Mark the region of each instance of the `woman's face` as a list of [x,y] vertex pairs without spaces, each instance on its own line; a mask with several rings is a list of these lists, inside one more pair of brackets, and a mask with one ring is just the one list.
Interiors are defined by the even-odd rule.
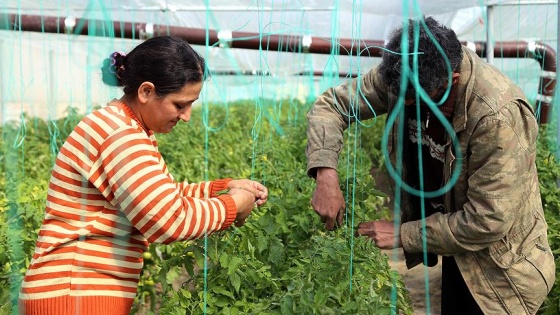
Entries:
[[202,81],[197,83],[190,83],[184,86],[180,91],[168,94],[163,97],[156,97],[154,93],[144,107],[145,110],[142,115],[142,119],[146,127],[156,133],[167,133],[171,132],[174,126],[181,120],[188,122],[190,119],[191,111],[193,102],[197,100],[201,91],[203,85]]

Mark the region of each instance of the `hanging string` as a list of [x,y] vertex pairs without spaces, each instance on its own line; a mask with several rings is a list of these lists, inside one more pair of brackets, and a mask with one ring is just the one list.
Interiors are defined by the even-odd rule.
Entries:
[[[433,102],[427,94],[419,85],[417,65],[418,55],[423,54],[414,47],[408,47],[408,32],[403,32],[403,43],[401,55],[403,59],[403,75],[401,79],[401,94],[394,110],[388,115],[381,147],[389,173],[396,183],[394,202],[395,209],[400,209],[402,190],[422,199],[445,195],[457,181],[461,169],[462,152],[456,136],[451,125],[437,107],[442,104]],[[458,156],[450,181],[443,187],[435,191],[428,192],[424,191],[424,177],[422,165],[422,155],[419,154],[420,189],[416,190],[406,184],[402,178],[402,147],[404,143],[404,90],[408,84],[413,84],[418,91],[417,102],[423,100],[441,123],[451,138],[454,151]],[[284,134],[280,120],[285,102],[268,102],[267,98],[276,99],[280,92],[273,90],[271,95],[267,95],[265,86],[272,80],[280,79],[261,75],[255,80],[250,81],[246,76],[238,75],[234,80],[241,81],[250,88],[248,95],[255,98],[254,105],[255,115],[250,134],[252,143],[251,160],[251,178],[253,180],[260,163],[265,163],[258,157],[267,154],[264,144],[272,142],[272,134],[263,134],[263,124],[270,123],[278,134]],[[360,145],[360,133],[363,127],[370,127],[377,123],[377,117],[371,105],[367,104],[374,115],[373,123],[359,120],[358,98],[365,99],[358,82],[358,94],[353,97],[349,112],[344,118],[348,123],[355,122],[349,130],[355,137],[346,143],[348,163],[346,167],[347,174],[352,174],[345,179],[346,190],[347,210],[345,220],[349,226],[345,236],[350,241],[349,282],[349,291],[352,292],[354,237],[356,198],[360,198],[356,189],[356,179],[357,167],[361,162],[354,154]],[[222,130],[226,127],[229,120],[232,105],[229,101],[228,88],[217,79],[209,81],[217,90],[226,114],[222,121],[211,120],[209,111],[210,95],[203,91],[202,100],[205,144],[204,179],[208,180],[208,166],[210,162],[209,141],[215,132]],[[324,38],[332,42],[332,50],[324,67],[325,72],[339,73],[340,31],[340,2],[335,0],[331,15],[331,38]],[[257,2],[259,38],[263,42],[266,35],[283,35],[293,33],[309,33],[302,17],[302,25],[293,26],[282,20],[285,26],[278,30],[268,30],[274,24],[265,22],[263,3]],[[24,160],[28,128],[23,106],[26,96],[21,88],[20,93],[22,115],[18,116],[19,126],[10,144],[10,149],[21,151],[22,165],[30,162]],[[352,52],[363,37],[361,33],[363,1],[357,0],[352,2],[352,38],[357,38],[352,43]],[[302,66],[310,75],[295,79],[310,87],[307,100],[313,100],[316,93],[313,74],[313,55],[301,53]],[[396,164],[392,166],[387,149],[389,131],[393,129],[397,120],[401,122],[397,131]],[[53,117],[49,117],[48,128],[51,146],[51,154],[56,155],[60,138],[60,131]],[[90,1],[85,11],[85,15],[95,12],[103,12],[105,20],[112,20],[110,8],[105,6],[103,1]],[[208,264],[208,238],[204,236],[204,313],[207,314]],[[269,56],[270,51],[265,47],[259,49],[259,70],[269,70],[275,63]],[[205,0],[205,8],[207,39],[211,25],[220,25],[214,14],[209,0]],[[48,105],[49,109],[56,105],[58,85],[61,80],[53,75],[48,81],[52,86]],[[349,73],[360,75],[362,65],[359,57],[350,56]],[[234,68],[239,71],[242,67],[232,53],[232,48],[220,48]],[[426,304],[430,313],[429,284],[427,270],[424,274],[426,286]],[[322,79],[331,86],[339,82],[338,76],[326,77]],[[216,45],[206,45],[205,58],[209,60]],[[403,1],[403,15],[405,19],[409,16],[409,1]],[[20,86],[25,86],[23,70],[23,62],[20,57]],[[396,231],[400,225],[400,211],[393,213]],[[423,219],[422,238],[424,252],[426,252],[425,222]],[[70,104],[74,104],[75,98],[71,82],[69,88]],[[105,31],[111,37],[118,36],[107,23]],[[71,54],[76,47],[68,35],[69,42],[67,52]],[[293,102],[293,117],[298,117],[297,113],[303,109]],[[62,3],[58,2],[57,12],[65,11],[69,15],[69,6],[61,7]],[[93,48],[98,44],[92,37],[88,39],[88,47]],[[54,67],[48,71],[54,73],[59,60],[49,61]],[[420,12],[418,1],[413,1],[415,13]],[[250,24],[248,20],[240,23],[240,30]],[[425,27],[424,23],[416,26],[414,33],[417,36],[420,27]],[[275,60],[276,68],[281,68],[281,57]],[[425,217],[425,204],[421,201],[421,214]],[[392,294],[392,303],[396,305],[396,288]],[[166,10],[167,24],[171,24],[170,12]],[[231,245],[232,236],[224,243],[225,248]],[[68,62],[70,67],[77,58],[69,57]],[[231,232],[233,237],[238,234],[239,229],[233,228]],[[280,8],[274,7],[280,10],[290,2],[283,1]],[[68,119],[64,123],[65,128],[73,122]],[[88,106],[92,105],[90,94],[87,98]],[[133,37],[137,37],[134,27],[132,27]],[[397,261],[397,249],[392,258]],[[412,58],[412,68],[409,67],[409,58]],[[101,9],[93,8],[94,4],[100,5]],[[518,36],[522,36],[521,31],[518,25]],[[91,89],[91,79],[86,85]],[[518,66],[517,78],[521,77]],[[88,58],[87,63],[90,69],[91,62]],[[236,38],[240,41],[251,38]],[[447,99],[448,90],[442,99]],[[282,45],[277,52],[283,52]],[[23,35],[19,35],[20,44],[22,39]],[[92,111],[90,106],[85,112]],[[25,171],[22,166],[21,171],[24,175]],[[18,8],[22,5],[18,0]],[[415,113],[419,118],[419,110]],[[133,9],[129,14],[135,14]],[[422,148],[418,145],[419,153]],[[43,9],[42,2],[39,9]],[[4,86],[10,83],[3,82]]]

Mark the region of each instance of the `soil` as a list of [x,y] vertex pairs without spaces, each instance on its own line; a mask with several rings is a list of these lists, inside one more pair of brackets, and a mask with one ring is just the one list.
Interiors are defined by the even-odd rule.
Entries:
[[[411,269],[407,269],[402,248],[396,253],[392,250],[383,251],[388,255],[391,267],[402,275],[405,286],[409,292],[411,302],[415,315],[425,315],[429,314],[433,315],[440,314],[441,286],[441,262],[435,266],[429,268],[422,265],[417,266]],[[426,292],[429,287],[429,304],[428,306]]]

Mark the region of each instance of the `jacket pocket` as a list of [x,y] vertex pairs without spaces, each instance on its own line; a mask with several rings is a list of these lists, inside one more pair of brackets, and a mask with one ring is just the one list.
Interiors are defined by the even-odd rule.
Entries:
[[514,225],[514,227],[504,238],[490,246],[489,251],[490,256],[497,266],[503,269],[507,269],[511,267],[515,264],[524,259],[524,252],[529,251],[528,245],[540,236],[536,233],[536,222],[532,221],[525,224]]
[[512,228],[504,238],[489,247],[489,253],[492,259],[500,268],[505,269],[509,268],[518,262],[525,258],[526,254],[529,253],[534,246],[534,242],[544,234],[546,237],[547,225],[543,218],[536,212],[529,216],[527,216],[515,222]]
[[530,252],[525,255],[525,258],[538,273],[545,283],[547,288],[547,294],[551,289],[554,284],[556,275],[555,274],[556,269],[554,257],[548,243],[546,233],[534,241],[534,246]]
[[555,279],[555,267],[554,258],[546,240],[546,233],[530,244],[524,253],[523,258],[509,268],[504,270],[511,284],[518,294],[519,299],[530,314],[535,314],[538,310],[553,286]]
[[550,291],[555,281],[555,263],[553,255],[548,243],[546,231],[546,224],[540,215],[535,214],[533,224],[520,224],[514,229],[500,242],[490,247],[490,255],[492,259],[503,271],[518,298],[529,313],[536,313],[536,312]]

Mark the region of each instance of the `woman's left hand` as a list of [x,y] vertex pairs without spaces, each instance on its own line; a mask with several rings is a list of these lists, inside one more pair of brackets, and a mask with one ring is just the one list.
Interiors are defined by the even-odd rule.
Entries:
[[264,185],[259,182],[251,180],[245,179],[239,179],[237,180],[233,179],[228,184],[228,189],[238,188],[239,189],[243,189],[248,191],[252,193],[255,197],[255,202],[258,207],[266,203],[268,196],[268,189]]

